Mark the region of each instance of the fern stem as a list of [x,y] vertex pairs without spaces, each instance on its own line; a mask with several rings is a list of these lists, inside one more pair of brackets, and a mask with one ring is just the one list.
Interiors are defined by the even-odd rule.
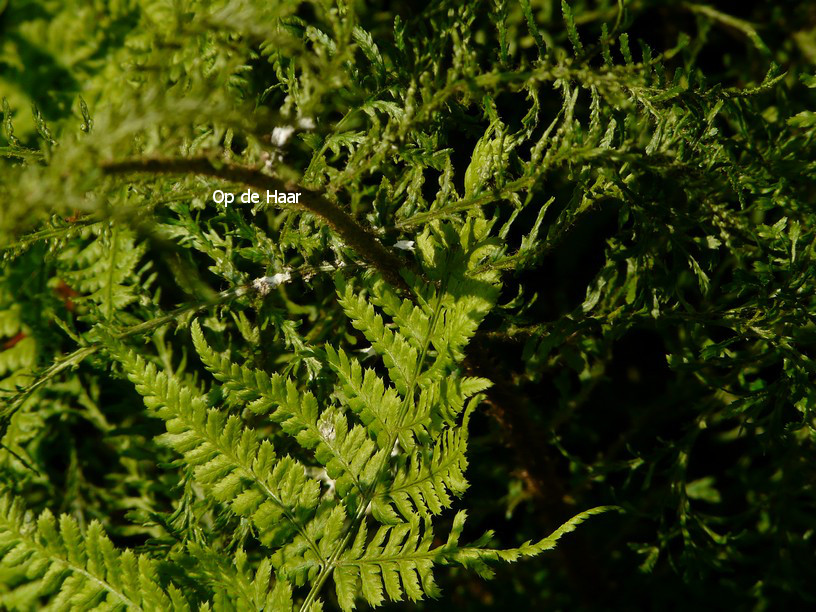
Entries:
[[134,602],[122,593],[106,582],[94,576],[87,571],[62,560],[59,561],[63,563],[72,571],[83,575],[90,581],[96,584],[113,595],[118,599],[126,606],[128,610],[143,610],[143,608]]
[[[326,581],[334,569],[338,558],[346,548],[359,527],[360,522],[364,519],[367,507],[375,497],[376,485],[389,462],[390,454],[385,453],[377,471],[370,488],[365,494],[356,514],[342,540],[333,550],[314,583],[301,608],[301,612],[306,612],[318,595]],[[417,363],[411,378],[411,382],[403,399],[397,423],[397,429],[390,433],[388,442],[384,448],[393,448],[404,419],[406,410],[413,396],[417,381],[430,345],[434,330],[442,310],[442,297],[444,290],[440,288],[437,294],[437,298],[432,319],[423,342],[422,350],[417,359]]]
[[111,246],[108,261],[108,268],[107,272],[108,280],[105,284],[106,296],[104,301],[105,307],[105,313],[106,317],[109,321],[113,319],[114,309],[114,303],[113,290],[115,285],[114,278],[116,270],[115,263],[116,255],[118,251],[118,242],[119,232],[117,223],[112,223],[110,240]]

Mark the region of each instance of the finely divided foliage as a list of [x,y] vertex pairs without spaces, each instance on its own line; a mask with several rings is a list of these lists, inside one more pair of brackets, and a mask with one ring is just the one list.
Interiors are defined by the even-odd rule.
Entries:
[[[232,0],[77,2],[0,5],[0,27],[16,29],[0,60],[13,76],[4,76],[0,192],[0,609],[316,610],[445,597],[441,582],[472,598],[484,587],[465,587],[459,567],[488,579],[499,566],[548,551],[587,518],[624,505],[621,521],[642,572],[659,563],[688,574],[714,575],[753,544],[747,533],[777,535],[767,509],[786,500],[744,484],[758,508],[722,515],[698,512],[696,500],[719,503],[713,476],[688,477],[690,452],[709,426],[726,442],[749,433],[785,465],[800,466],[813,442],[813,299],[812,145],[816,132],[814,113],[800,104],[816,77],[783,70],[753,24],[705,5],[682,3],[696,35],[675,32],[661,51],[631,37],[632,11],[654,9],[653,2],[470,2],[445,0],[414,9],[366,9],[364,3]],[[602,449],[603,429],[629,419],[611,410],[582,423],[579,409],[603,383],[616,340],[647,324],[661,331],[669,366],[677,373],[676,401],[695,410],[647,459],[640,438],[627,430]],[[553,254],[598,214],[616,226],[577,298],[553,287]],[[751,74],[710,83],[697,60],[718,26],[745,39]],[[603,588],[580,554],[564,549],[564,565],[573,584]],[[508,534],[505,521],[522,503],[540,504],[534,528]],[[489,416],[499,428],[516,464],[484,461],[499,440],[484,433]],[[775,574],[733,592],[758,605],[779,585]],[[813,504],[805,479],[781,468],[774,478]],[[259,190],[260,202],[216,204],[213,191],[240,192]],[[569,462],[570,492],[556,480],[545,446]],[[553,417],[543,416],[539,383],[547,375],[554,380]],[[266,203],[265,190],[301,192],[297,205]],[[468,545],[465,505],[487,531]],[[807,540],[807,522],[791,514],[785,528]],[[474,483],[491,490],[483,510],[470,496]],[[547,594],[550,571],[528,579]],[[473,431],[479,432],[481,465],[474,464]],[[663,418],[638,411],[631,426]],[[660,501],[640,493],[654,486]]]

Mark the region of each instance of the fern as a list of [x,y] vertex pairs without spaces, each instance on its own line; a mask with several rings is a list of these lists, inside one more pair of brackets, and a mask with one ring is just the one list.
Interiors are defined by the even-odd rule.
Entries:
[[[358,595],[377,606],[383,600],[381,579],[391,600],[432,598],[438,594],[431,573],[436,557],[430,550],[430,536],[418,540],[419,520],[430,535],[430,517],[439,514],[468,488],[465,479],[468,417],[480,399],[473,397],[461,420],[457,419],[474,384],[451,385],[461,350],[490,306],[490,293],[480,292],[475,279],[447,283],[444,292],[430,287],[419,288],[423,307],[401,302],[377,279],[374,283],[385,311],[394,313],[397,332],[387,327],[381,314],[338,275],[338,300],[355,328],[363,333],[381,357],[394,387],[331,347],[326,348],[327,361],[339,376],[341,405],[320,407],[313,393],[300,391],[292,380],[238,364],[211,349],[197,320],[192,325],[192,340],[205,366],[222,386],[221,394],[229,405],[243,406],[281,426],[279,435],[290,436],[325,469],[336,496],[322,491],[318,480],[308,477],[306,467],[289,457],[277,458],[270,438],[263,440],[236,415],[209,406],[207,397],[111,339],[102,339],[143,398],[148,409],[166,422],[167,432],[158,439],[180,453],[196,479],[216,501],[251,522],[259,541],[278,550],[271,559],[278,578],[297,585],[314,583],[305,601],[310,605],[326,577],[333,575],[339,606],[351,610]],[[463,280],[481,260],[469,254],[485,249],[478,232],[486,236],[489,224],[464,225],[459,237],[469,252],[437,266],[458,267]],[[368,509],[374,519],[385,524],[367,547]],[[360,418],[360,424],[350,424],[342,409]],[[389,568],[393,562],[401,568],[399,580]],[[446,332],[434,333],[440,321],[448,324]],[[456,236],[441,226],[450,241]]]
[[75,301],[80,302],[87,301],[99,307],[104,319],[112,319],[115,313],[123,311],[140,297],[138,291],[142,291],[150,285],[151,279],[144,276],[151,265],[136,269],[147,248],[144,243],[137,245],[133,233],[113,222],[106,228],[91,228],[90,234],[95,238],[85,246],[73,246],[60,252],[58,266],[67,285],[80,294]]
[[153,609],[190,609],[180,591],[171,584],[166,591],[160,584],[156,562],[146,556],[118,550],[106,535],[98,522],[93,522],[83,531],[71,517],[64,515],[57,520],[47,509],[35,519],[23,509],[20,502],[5,494],[0,499],[0,547],[3,551],[2,566],[5,584],[14,586],[10,590],[0,593],[0,604],[9,609],[35,608],[42,598],[48,598],[50,610],[91,608],[148,610]]
[[[693,3],[494,0],[413,5],[282,1],[51,3],[32,0],[25,5],[0,2],[3,111],[0,161],[0,609],[348,610],[394,602],[430,610],[444,605],[587,609],[672,605],[681,594],[691,607],[796,608],[812,603],[808,513],[812,496],[814,288],[813,28],[804,15],[771,3],[729,10]],[[295,203],[266,201],[271,191],[300,193]],[[615,507],[626,513],[585,521]]]
[[145,399],[145,405],[167,422],[167,432],[160,440],[184,455],[184,460],[193,470],[195,478],[210,491],[216,500],[228,504],[237,515],[250,517],[264,543],[279,543],[294,532],[305,533],[305,524],[317,507],[318,487],[316,481],[307,479],[303,467],[293,460],[276,461],[274,449],[268,441],[259,441],[254,431],[244,426],[239,418],[207,407],[205,398],[168,375],[159,371],[133,352],[113,353],[122,364],[130,380],[137,386],[137,390]]

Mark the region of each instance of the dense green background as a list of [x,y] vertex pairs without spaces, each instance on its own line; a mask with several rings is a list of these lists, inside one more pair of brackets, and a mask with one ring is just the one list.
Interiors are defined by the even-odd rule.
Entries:
[[[506,267],[499,308],[487,318],[469,352],[477,371],[498,383],[491,400],[472,418],[467,494],[471,534],[493,529],[504,546],[543,536],[578,510],[615,503],[626,511],[594,518],[561,542],[557,552],[501,568],[491,583],[459,569],[438,574],[444,597],[422,608],[619,609],[793,609],[816,604],[814,424],[814,232],[816,192],[813,148],[816,56],[816,4],[809,2],[716,2],[716,7],[668,1],[599,2],[574,2],[573,13],[585,49],[572,64],[602,72],[601,26],[628,32],[635,63],[642,58],[641,40],[656,53],[682,46],[664,60],[665,90],[678,69],[684,89],[674,100],[655,102],[670,135],[685,112],[691,125],[704,125],[718,100],[725,100],[722,113],[696,134],[698,149],[680,138],[649,152],[655,121],[625,86],[610,92],[597,116],[603,132],[613,118],[628,130],[616,158],[584,156],[578,142],[565,135],[561,157],[531,189],[535,204],[525,207],[504,240],[517,247],[535,224],[542,202],[553,196],[534,249]],[[266,40],[265,11],[250,3],[102,2],[12,1],[0,4],[0,85],[19,145],[31,150],[34,169],[20,170],[20,150],[0,160],[0,240],[10,246],[34,226],[108,209],[104,198],[88,206],[77,195],[94,182],[98,159],[178,151],[198,137],[257,163],[269,133],[292,103],[277,47],[296,60],[308,87],[291,96],[299,114],[316,118],[318,130],[295,140],[285,155],[292,173],[333,192],[345,207],[379,232],[384,244],[413,236],[395,222],[429,210],[448,157],[457,193],[468,191],[465,173],[478,140],[497,117],[513,132],[522,129],[531,103],[527,91],[508,85],[475,85],[445,99],[399,143],[395,158],[368,162],[388,113],[345,113],[373,99],[400,98],[412,83],[422,83],[419,108],[444,88],[446,72],[464,60],[466,77],[523,71],[539,60],[535,41],[518,2],[350,2],[345,17],[369,32],[383,59],[379,65],[360,41],[339,60],[325,54],[309,24],[329,32],[330,3],[271,3],[270,14],[290,25],[289,38]],[[129,384],[107,373],[104,363],[91,363],[51,387],[23,428],[42,476],[27,474],[4,453],[1,477],[32,506],[102,519],[117,544],[154,547],[158,531],[134,527],[125,515],[135,510],[172,511],[174,477],[152,465],[150,434],[162,431],[157,423],[135,415],[141,403]],[[3,264],[2,305],[7,320],[20,320],[33,344],[12,341],[22,327],[10,323],[0,333],[4,388],[12,390],[19,368],[46,366],[71,345],[52,317],[68,318],[73,289],[59,283],[75,254],[17,242]],[[185,252],[134,223],[153,261],[164,311],[200,292],[229,286],[223,267],[213,272],[205,248]],[[333,285],[329,274],[295,281],[275,301],[249,315],[253,321],[296,320],[312,341],[331,337]],[[294,263],[317,263],[332,255],[332,238],[313,223],[269,214],[268,223],[298,254]],[[558,58],[573,54],[560,2],[530,0],[540,40]],[[295,355],[270,326],[250,352],[266,367],[306,371],[309,356]],[[176,185],[201,207],[211,183],[169,179],[132,195],[135,202],[159,201]],[[562,91],[541,83],[539,135],[563,106]],[[205,12],[228,30],[203,68],[195,59],[207,56]],[[234,277],[240,281],[265,270],[250,252],[236,255]],[[46,142],[79,139],[90,126],[80,107],[81,95],[94,119],[90,149]],[[225,121],[235,135],[202,133],[196,111]],[[585,88],[573,111],[585,127],[595,111]],[[510,198],[482,205],[485,214],[507,220]],[[644,86],[643,70],[613,73],[612,80]],[[316,167],[312,150],[336,137],[324,167]],[[210,206],[197,222],[238,224],[237,216],[215,219]],[[624,174],[631,172],[628,190],[603,191]],[[755,96],[720,96],[721,90],[758,88]],[[511,154],[500,170],[512,179],[518,167]],[[400,49],[393,30],[398,16],[407,50]],[[148,315],[130,312],[120,323],[136,323]],[[337,136],[348,130],[360,136],[352,145]],[[185,343],[167,336],[179,359]],[[134,434],[139,443],[122,443],[122,433]],[[617,46],[613,62],[626,64]],[[13,144],[7,130],[0,146]]]

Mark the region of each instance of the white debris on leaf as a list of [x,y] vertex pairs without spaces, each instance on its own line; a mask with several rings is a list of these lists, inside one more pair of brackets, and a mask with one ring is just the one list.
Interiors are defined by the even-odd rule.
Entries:
[[329,486],[326,492],[326,497],[333,497],[335,491],[336,481],[329,476],[325,468],[309,468],[310,472],[307,474],[315,479],[323,482]]
[[398,240],[393,246],[399,249],[409,251],[413,251],[415,246],[415,241],[411,240]]
[[279,126],[281,127],[276,127],[272,130],[271,139],[271,143],[275,146],[280,147],[284,146],[295,132],[295,126]]
[[334,441],[336,437],[336,433],[334,425],[329,421],[321,420],[318,424],[318,430],[320,434],[323,439],[330,443]]
[[272,170],[275,164],[281,162],[283,158],[282,157],[279,152],[272,153],[264,151],[261,155],[261,160],[264,164],[264,167],[268,170]]
[[316,124],[313,118],[309,117],[302,117],[297,120],[297,127],[304,130],[311,130],[315,128]]
[[376,353],[375,350],[373,346],[371,346],[367,348],[357,349],[357,352],[361,353],[363,355],[363,359],[365,359],[373,356],[377,354]]
[[284,283],[290,281],[291,277],[290,273],[288,271],[277,273],[271,276],[262,277],[254,280],[251,286],[263,296],[265,296],[273,289]]

